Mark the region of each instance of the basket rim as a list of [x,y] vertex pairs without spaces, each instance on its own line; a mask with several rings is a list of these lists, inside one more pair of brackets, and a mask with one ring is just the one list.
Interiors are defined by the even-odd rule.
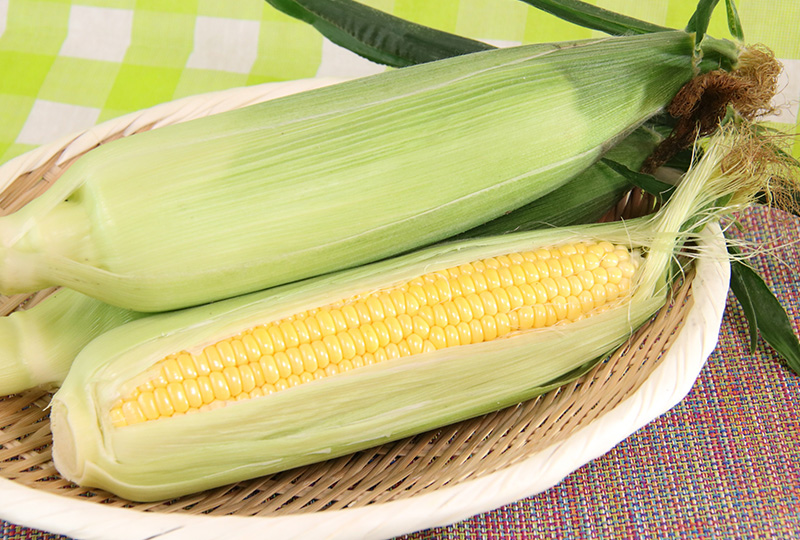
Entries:
[[672,408],[688,394],[707,359],[715,348],[727,298],[730,266],[725,255],[724,239],[718,225],[712,224],[702,233],[703,255],[697,262],[696,274],[691,285],[694,301],[687,311],[685,322],[663,360],[640,386],[619,404],[565,438],[533,454],[516,464],[481,477],[407,498],[365,506],[331,511],[275,516],[220,516],[148,512],[107,506],[37,490],[0,477],[0,517],[26,526],[82,538],[138,539],[157,536],[169,539],[243,538],[262,535],[267,526],[272,536],[282,538],[386,538],[427,528],[446,525],[541,492],[555,485],[576,469],[604,454],[637,430]]

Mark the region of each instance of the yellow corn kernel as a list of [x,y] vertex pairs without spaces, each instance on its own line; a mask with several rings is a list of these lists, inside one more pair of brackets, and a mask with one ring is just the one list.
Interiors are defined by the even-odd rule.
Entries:
[[[148,420],[152,420],[156,419],[160,416],[153,392],[141,392],[137,398],[137,402],[141,411]],[[195,384],[197,384],[195,380]]]
[[136,402],[125,401],[121,408],[122,412],[122,416],[127,424],[132,424],[142,422],[146,420],[146,418]]
[[198,368],[192,360],[191,355],[184,353],[179,355],[176,359],[176,361],[181,371],[182,375],[184,379],[195,379],[198,375]]
[[[191,379],[186,381],[183,387],[186,397],[188,403],[191,408],[198,408],[203,405],[204,401],[202,396],[200,387],[196,379]],[[152,408],[149,412],[143,408],[143,411],[148,418],[151,419]],[[141,407],[142,403],[141,394],[139,399],[137,400]]]
[[162,368],[164,375],[169,383],[178,382],[182,381],[184,378],[176,359],[172,357],[166,360],[163,365]]
[[217,343],[215,347],[219,354],[223,368],[228,367],[235,366],[237,363],[236,359],[236,355],[231,344],[231,340],[224,340],[218,343]]

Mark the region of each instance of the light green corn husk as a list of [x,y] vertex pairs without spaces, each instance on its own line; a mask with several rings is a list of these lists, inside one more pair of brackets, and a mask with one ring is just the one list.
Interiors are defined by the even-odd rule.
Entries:
[[36,386],[51,386],[60,384],[66,376],[70,366],[78,353],[85,345],[105,331],[142,316],[138,313],[112,306],[68,289],[60,289],[36,305],[24,311],[17,311],[0,319],[0,396],[20,392]]
[[112,304],[142,311],[158,311],[198,304],[373,261],[451,237],[540,197],[591,165],[609,147],[668,103],[680,87],[701,70],[736,65],[738,52],[734,43],[716,42],[700,63],[695,60],[693,35],[676,31],[640,36],[596,39],[555,50],[521,47],[489,51],[397,70],[122,139],[93,151],[70,168],[46,194],[13,215],[0,219],[0,292],[31,291],[55,284],[67,286]]
[[[684,240],[693,236],[684,228],[694,227],[701,211],[707,216],[726,212],[732,207],[708,208],[718,198],[740,191],[753,177],[735,167],[722,175],[719,164],[728,152],[730,140],[720,136],[709,146],[703,160],[687,176],[669,203],[652,217],[624,222],[526,232],[445,244],[397,258],[218,303],[142,319],[108,332],[84,349],[52,403],[53,455],[60,474],[82,485],[99,487],[136,501],[169,498],[334,457],[495,410],[540,394],[554,381],[617,347],[664,303],[672,273],[672,260]],[[519,332],[495,341],[449,348],[376,364],[214,410],[116,428],[111,425],[108,410],[149,366],[171,352],[196,349],[260,323],[404,280],[420,274],[485,257],[588,239],[600,239],[642,250],[646,256],[635,278],[630,301],[597,315],[562,326]],[[726,197],[731,205],[741,204],[738,197]]]

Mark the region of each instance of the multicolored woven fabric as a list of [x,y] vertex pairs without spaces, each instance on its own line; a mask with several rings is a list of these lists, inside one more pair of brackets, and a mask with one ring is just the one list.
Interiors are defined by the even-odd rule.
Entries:
[[[787,539],[800,537],[800,463],[796,450],[800,425],[800,379],[784,368],[762,342],[755,353],[748,352],[745,322],[735,301],[731,297],[717,348],[690,394],[680,405],[546,492],[445,528],[409,534],[406,539],[579,538],[754,538]],[[30,149],[109,118],[180,97],[244,85],[325,75],[359,76],[384,70],[331,44],[306,25],[281,14],[261,0],[0,0],[0,164]],[[369,0],[370,5],[423,24],[501,45],[591,37],[594,33],[563,22],[514,0]],[[737,0],[748,41],[768,44],[785,64],[779,114],[772,119],[786,129],[797,131],[800,84],[800,7],[797,0]],[[777,243],[788,244],[771,258],[762,256],[755,261],[794,320],[800,319],[800,265],[798,221],[775,213],[757,212],[743,220],[751,240],[772,250]],[[666,26],[684,27],[697,0],[596,0],[594,4]],[[0,520],[0,540],[64,538]],[[727,37],[724,10],[720,5],[709,31],[718,37]],[[800,157],[799,141],[793,151]]]

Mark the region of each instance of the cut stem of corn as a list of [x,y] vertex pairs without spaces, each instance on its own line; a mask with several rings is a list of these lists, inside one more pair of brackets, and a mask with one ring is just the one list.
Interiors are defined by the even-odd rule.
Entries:
[[129,499],[150,500],[172,497],[330,458],[482,414],[538,395],[568,374],[613,350],[664,304],[676,251],[691,234],[701,211],[715,215],[730,209],[709,207],[721,197],[738,191],[751,175],[734,168],[721,173],[720,164],[730,147],[722,136],[709,146],[701,163],[689,173],[669,202],[655,216],[624,222],[518,233],[445,244],[397,258],[201,307],[140,319],[104,334],[82,351],[52,405],[55,465],[65,477],[81,484],[104,488]]
[[543,196],[592,164],[603,152],[668,103],[679,89],[701,69],[736,63],[737,48],[729,42],[726,54],[707,54],[699,65],[695,60],[694,37],[683,32],[663,32],[652,35],[597,39],[545,51],[539,46],[493,50],[397,70],[125,138],[100,147],[75,163],[44,195],[16,213],[0,219],[0,291],[7,294],[61,284],[116,305],[141,311],[158,311],[202,303],[377,260],[453,236]]

